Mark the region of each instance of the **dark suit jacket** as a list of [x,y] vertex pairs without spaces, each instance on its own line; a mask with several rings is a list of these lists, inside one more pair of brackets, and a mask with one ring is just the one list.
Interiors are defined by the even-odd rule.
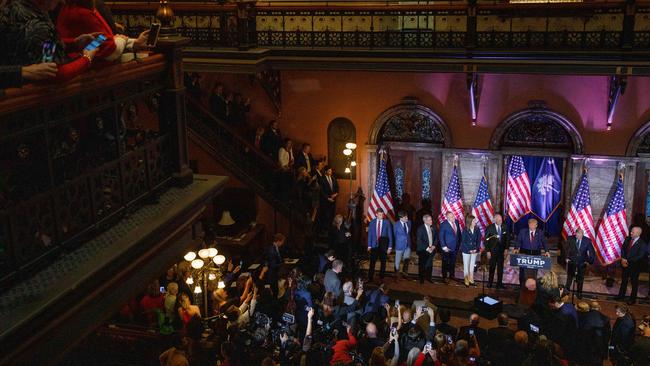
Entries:
[[335,225],[330,226],[329,237],[329,244],[331,249],[334,249],[338,247],[342,244],[347,244],[348,238],[344,235],[348,231],[343,223],[338,230]]
[[308,171],[308,173],[312,173],[316,166],[316,162],[313,158],[311,153],[309,153],[307,158],[306,159],[302,151],[301,151],[293,155],[295,155],[294,167],[297,169],[300,167],[304,167],[307,168],[307,160],[308,159],[310,163],[310,171]]
[[332,186],[331,188],[325,174],[323,176],[319,178],[319,183],[321,188],[320,193],[321,191],[321,198],[325,200],[326,199],[333,194],[339,192],[339,187],[338,185],[336,176],[333,174],[331,178],[332,182]]
[[458,333],[458,330],[454,327],[446,323],[437,323],[436,326],[436,330],[446,335],[450,335],[455,341],[455,339]]
[[[425,225],[421,225],[417,230],[416,235],[416,244],[417,246],[416,251],[420,252],[426,250],[429,244],[428,237]],[[435,227],[431,227],[433,245],[436,246],[437,244],[437,233]]]
[[279,150],[282,145],[282,137],[280,131],[277,129],[275,133],[269,129],[264,134],[262,137],[262,149],[266,154],[271,156],[275,162],[277,159]]
[[473,250],[478,252],[480,248],[480,243],[481,233],[479,228],[475,227],[474,231],[472,232],[467,228],[464,229],[462,233],[461,246],[460,248],[462,253],[469,254]]
[[567,256],[572,262],[580,266],[584,265],[586,263],[593,264],[595,259],[595,252],[591,240],[587,237],[582,237],[580,248],[579,251],[576,245],[577,241],[576,236],[572,236],[567,239],[565,246],[565,252]]
[[489,354],[493,355],[505,353],[508,342],[514,339],[514,331],[507,327],[503,327],[499,326],[499,327],[490,328],[487,332],[488,343],[487,347]]
[[380,237],[377,239],[377,219],[375,218],[369,223],[368,228],[368,239],[367,243],[368,248],[374,248],[379,247],[380,251],[385,251],[389,248],[393,249],[393,232],[392,225],[389,219],[385,218],[382,220]]
[[460,240],[462,233],[458,221],[455,221],[456,227],[455,233],[450,223],[446,220],[440,224],[440,233],[439,237],[441,249],[447,247],[453,252],[457,251]]
[[632,345],[634,340],[635,330],[635,322],[628,313],[622,318],[617,318],[614,325],[612,330],[612,334],[610,344],[618,349],[625,351],[629,350]]
[[518,248],[533,250],[546,250],[546,241],[544,236],[544,232],[538,228],[535,232],[534,236],[534,240],[531,244],[530,235],[530,231],[527,227],[519,231],[515,245],[515,248],[520,249]]
[[627,259],[629,264],[630,269],[638,269],[639,266],[644,258],[646,258],[646,244],[640,237],[638,240],[632,247],[628,253],[628,245],[632,237],[627,237],[624,242],[621,249],[621,258]]
[[267,264],[270,269],[268,271],[269,275],[273,275],[277,276],[277,272],[283,263],[283,259],[276,249],[275,245],[273,244],[267,249]]
[[[504,251],[509,248],[509,237],[505,223],[502,223],[501,228],[501,240],[497,236],[497,231],[496,224],[494,223],[489,225],[486,229],[485,238],[486,238],[485,245],[487,250],[491,252],[492,255],[496,255],[499,253],[503,254]],[[486,240],[491,237],[494,236],[492,239]]]
[[486,345],[487,339],[487,331],[483,328],[471,326],[464,326],[459,329],[457,340],[463,339],[469,342],[470,338],[469,332],[472,328],[474,330],[474,334],[478,341],[480,346]]

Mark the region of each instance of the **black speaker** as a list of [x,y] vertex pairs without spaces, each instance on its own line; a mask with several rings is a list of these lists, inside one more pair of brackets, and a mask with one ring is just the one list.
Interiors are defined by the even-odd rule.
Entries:
[[492,320],[496,318],[498,314],[503,311],[503,303],[499,300],[491,297],[487,295],[480,295],[474,299],[474,306],[477,312],[481,317]]

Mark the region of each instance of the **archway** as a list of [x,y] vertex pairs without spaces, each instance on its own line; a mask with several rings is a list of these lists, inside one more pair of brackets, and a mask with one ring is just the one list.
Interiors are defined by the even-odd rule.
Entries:
[[376,149],[379,144],[389,147],[389,178],[394,185],[394,197],[397,205],[405,207],[420,207],[419,200],[429,200],[434,208],[440,205],[440,193],[441,149],[452,147],[452,138],[448,127],[439,115],[426,106],[419,104],[416,98],[405,98],[401,103],[389,108],[379,115],[372,126],[369,137],[369,192],[372,192],[377,165],[376,154]]
[[549,109],[545,103],[540,101],[532,101],[527,108],[509,115],[495,130],[490,141],[490,150],[501,150],[511,148],[525,148],[551,150],[581,155],[583,147],[582,137],[573,124],[566,117],[559,113]]

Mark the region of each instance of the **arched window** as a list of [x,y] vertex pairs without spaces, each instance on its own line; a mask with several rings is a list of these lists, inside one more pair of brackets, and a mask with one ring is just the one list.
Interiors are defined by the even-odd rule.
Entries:
[[[348,165],[348,160],[343,153],[346,143],[356,143],[356,130],[354,124],[347,118],[340,117],[330,121],[328,128],[328,164],[333,168],[339,179],[356,179],[356,167],[351,167],[351,173],[345,173],[345,170]],[[356,161],[356,149],[351,156],[351,161]]]

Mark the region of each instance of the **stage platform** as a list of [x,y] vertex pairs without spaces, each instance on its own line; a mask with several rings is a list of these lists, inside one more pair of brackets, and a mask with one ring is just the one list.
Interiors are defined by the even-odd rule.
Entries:
[[[621,270],[618,264],[609,268],[594,265],[589,267],[585,275],[585,280],[583,289],[583,293],[587,298],[592,297],[611,297],[617,295],[620,286]],[[509,266],[509,258],[506,258],[504,268],[504,283],[509,287],[519,287],[519,281],[518,268]],[[553,270],[558,274],[559,278],[560,284],[566,283],[566,267],[557,264],[558,251],[551,251],[551,257],[553,265]],[[638,294],[639,299],[642,299],[648,295],[648,273],[645,272],[640,274],[640,284]],[[417,254],[412,253],[411,262],[408,269],[408,273],[412,279],[417,278],[418,262]],[[438,253],[434,259],[433,270],[434,279],[441,277],[441,259]],[[483,273],[481,264],[477,258],[476,272],[474,278],[480,287],[483,280]],[[390,254],[386,267],[386,272],[392,277],[394,274],[394,253]],[[456,267],[456,278],[463,279],[462,260],[460,253],[457,258]],[[360,262],[360,269],[367,271],[369,264],[368,260],[364,260]],[[606,277],[614,277],[614,284],[610,287],[606,287]],[[485,267],[485,282],[488,278],[487,265]],[[376,265],[376,277],[378,277],[379,265],[379,261]],[[539,278],[543,275],[545,271],[541,270],[537,273]],[[483,254],[482,259],[487,263],[487,259]],[[631,287],[628,284],[628,294]]]

